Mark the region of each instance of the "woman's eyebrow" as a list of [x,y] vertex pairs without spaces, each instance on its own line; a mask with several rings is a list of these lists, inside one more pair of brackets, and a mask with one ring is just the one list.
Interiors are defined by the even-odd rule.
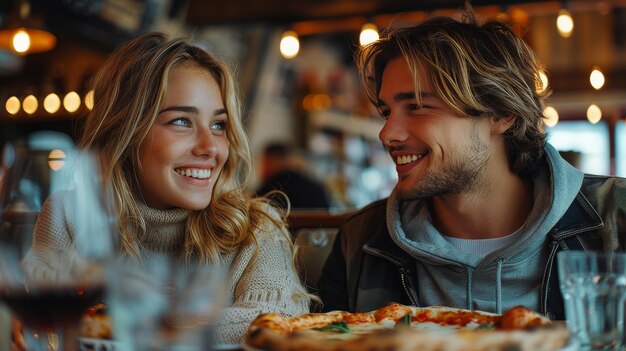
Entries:
[[[160,111],[159,110],[159,114],[166,112],[173,111],[190,113],[195,114],[199,114],[199,110],[197,107],[191,106],[181,106],[175,105],[177,106],[170,106],[165,108]],[[212,115],[215,116],[223,114],[226,114],[226,109],[222,107],[217,109],[213,111]]]
[[197,108],[193,106],[169,106],[159,111],[159,114],[170,111],[174,111],[192,113],[198,114],[199,112],[198,108]]

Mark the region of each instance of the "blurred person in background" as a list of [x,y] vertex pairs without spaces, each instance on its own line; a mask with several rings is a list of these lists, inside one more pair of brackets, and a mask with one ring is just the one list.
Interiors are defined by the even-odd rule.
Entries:
[[[186,264],[203,263],[225,264],[231,267],[231,277],[228,283],[228,306],[222,313],[216,334],[219,343],[240,343],[250,322],[261,313],[273,312],[291,316],[307,312],[310,300],[295,271],[293,261],[294,248],[284,221],[284,213],[270,205],[267,198],[252,198],[246,190],[251,168],[251,156],[248,140],[242,125],[239,101],[231,72],[226,65],[205,51],[180,39],[169,39],[161,33],[150,33],[134,39],[120,47],[106,62],[94,81],[95,104],[87,119],[79,146],[98,155],[102,171],[102,180],[113,189],[122,254],[130,259],[143,260],[165,257],[177,259]],[[38,270],[51,268],[37,253],[53,247],[63,251],[72,246],[72,233],[63,216],[64,211],[46,203],[39,215],[33,241],[32,268]]]
[[340,230],[322,275],[320,296],[326,310],[371,311],[390,301],[419,306],[439,305],[501,313],[519,304],[538,311],[553,319],[564,319],[564,309],[559,287],[555,261],[557,250],[623,251],[626,240],[626,180],[615,177],[586,175],[566,162],[552,146],[546,143],[542,110],[548,93],[537,90],[541,68],[532,50],[505,24],[493,20],[480,25],[469,9],[460,21],[447,17],[433,18],[415,26],[388,31],[380,40],[360,49],[357,61],[366,93],[385,121],[379,136],[396,165],[399,180],[389,198],[375,202],[348,218]]
[[277,142],[272,142],[265,147],[262,157],[261,171],[262,183],[258,189],[256,194],[263,195],[267,195],[283,208],[287,208],[287,204],[283,197],[276,194],[271,194],[272,191],[278,190],[283,192],[289,200],[291,209],[328,209],[330,205],[326,190],[323,184],[306,174],[306,162],[296,149],[287,143]]

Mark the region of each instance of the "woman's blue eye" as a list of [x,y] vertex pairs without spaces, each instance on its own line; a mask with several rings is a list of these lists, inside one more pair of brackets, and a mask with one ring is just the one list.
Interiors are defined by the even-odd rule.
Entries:
[[219,121],[212,124],[211,129],[218,130],[225,130],[226,128],[226,121]]
[[171,121],[170,120],[170,124],[178,126],[182,126],[186,127],[190,126],[190,123],[188,119],[184,118],[178,118]]

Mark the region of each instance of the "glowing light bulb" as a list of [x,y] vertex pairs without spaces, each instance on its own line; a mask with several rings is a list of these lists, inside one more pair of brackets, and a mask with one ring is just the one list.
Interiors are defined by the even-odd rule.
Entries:
[[69,92],[64,98],[63,101],[63,105],[65,109],[69,112],[73,113],[73,112],[77,111],[80,106],[81,102],[81,98],[80,97],[76,92],[72,91],[73,92]]
[[603,86],[605,82],[605,78],[602,72],[596,67],[597,68],[594,68],[590,75],[590,82],[593,88],[597,90],[601,89]]
[[55,171],[59,171],[63,167],[65,163],[64,158],[65,160],[65,154],[62,150],[56,149],[49,151],[48,160],[48,164],[51,169]]
[[6,109],[9,114],[14,115],[18,113],[20,109],[21,105],[20,100],[15,96],[13,96],[6,100],[5,107]]
[[300,44],[296,33],[292,31],[288,31],[283,34],[280,44],[280,51],[284,58],[290,59],[296,57],[299,51]]
[[92,110],[94,105],[94,90],[89,90],[91,91],[87,92],[84,98],[84,102],[86,107],[90,110]]
[[14,50],[19,53],[23,53],[27,52],[31,45],[31,42],[30,37],[27,32],[23,29],[19,29],[14,35],[12,41]]
[[61,103],[60,99],[58,95],[54,93],[49,93],[45,98],[43,104],[44,104],[44,108],[47,112],[52,114],[56,112],[60,109]]
[[557,28],[559,32],[562,37],[566,38],[570,37],[573,31],[574,24],[573,20],[569,11],[565,9],[561,9],[557,18],[557,23],[556,21]]
[[588,107],[586,115],[588,120],[593,124],[597,123],[601,120],[602,114],[600,107],[594,104],[592,104]]
[[553,127],[558,123],[559,117],[557,110],[554,107],[550,106],[546,106],[543,112],[544,116],[544,124],[548,126],[549,127]]
[[376,41],[379,40],[379,36],[378,29],[376,25],[372,23],[367,23],[366,25],[365,23],[361,29],[359,39],[361,47],[371,43]]
[[32,95],[28,95],[23,101],[22,104],[23,110],[28,114],[32,114],[37,111],[38,106],[38,102],[36,97]]

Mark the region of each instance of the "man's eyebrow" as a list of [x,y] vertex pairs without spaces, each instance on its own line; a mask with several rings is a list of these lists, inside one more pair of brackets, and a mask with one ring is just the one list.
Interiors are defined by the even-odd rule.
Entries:
[[[393,99],[397,102],[416,99],[416,96],[414,92],[401,92],[394,95]],[[425,92],[420,92],[420,97],[421,99],[430,98],[436,97],[435,93],[423,91]],[[376,105],[376,107],[386,106],[386,104],[383,100],[379,99],[378,98]]]
[[[414,92],[401,92],[394,95],[394,100],[397,102],[408,100],[411,100],[416,98],[416,96]],[[419,94],[421,99],[436,97],[435,93],[424,91],[423,91]]]

